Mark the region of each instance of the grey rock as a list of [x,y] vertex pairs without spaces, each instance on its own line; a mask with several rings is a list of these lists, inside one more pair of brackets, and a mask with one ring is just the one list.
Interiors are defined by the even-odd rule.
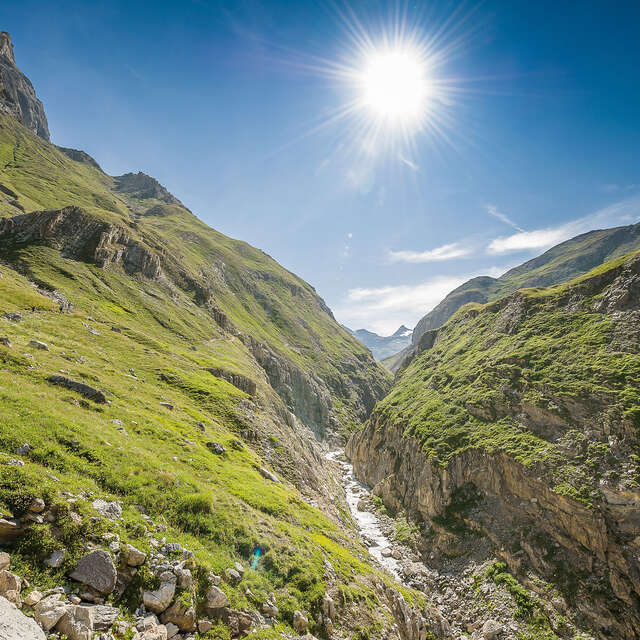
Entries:
[[25,443],[19,447],[18,447],[14,450],[14,454],[23,456],[28,455],[28,454],[31,449],[30,445],[27,443]]
[[49,141],[49,133],[47,120],[43,105],[37,97],[33,86],[27,77],[17,68],[10,36],[7,32],[0,32],[0,110],[9,114],[38,136]]
[[109,553],[103,550],[97,550],[88,554],[81,558],[74,572],[70,574],[70,577],[75,580],[91,587],[100,593],[105,595],[111,593],[115,588],[117,576],[116,569]]
[[0,344],[2,344],[5,346],[10,348],[12,346],[9,338],[5,336],[0,336]]
[[20,577],[5,569],[0,571],[0,595],[4,595],[6,598],[6,592],[13,591],[20,593],[22,586],[22,581]]
[[171,605],[161,616],[161,622],[166,625],[170,623],[176,625],[179,630],[183,632],[191,632],[196,630],[196,613],[193,606],[186,607],[178,600]]
[[308,627],[308,619],[300,611],[296,610],[293,615],[293,626],[295,631],[299,633],[303,633],[307,631]]
[[486,640],[494,640],[500,636],[503,630],[503,625],[497,621],[492,619],[488,619],[484,624],[481,631],[482,637]]
[[40,498],[36,498],[30,506],[28,510],[34,513],[41,513],[45,508],[45,501]]
[[210,441],[206,443],[207,448],[214,453],[220,455],[225,453],[226,452],[226,448],[221,444],[217,442],[211,441]]
[[13,322],[20,322],[22,319],[22,315],[18,313],[5,312],[3,317]]
[[60,375],[54,375],[47,378],[48,382],[58,385],[79,393],[85,397],[97,403],[106,404],[106,397],[103,392],[87,384],[70,379]]
[[91,607],[93,614],[93,628],[97,631],[104,631],[110,629],[121,611],[116,607],[105,605],[96,605]]
[[36,590],[32,590],[24,599],[24,604],[27,606],[32,607],[36,605],[43,598],[43,594]]
[[19,520],[12,518],[4,518],[0,516],[0,544],[5,544],[13,541],[25,532]]
[[54,629],[65,636],[70,640],[92,640],[94,625],[94,608],[80,605],[69,605]]
[[26,616],[4,597],[0,596],[0,639],[5,640],[47,640],[43,631],[34,620]]
[[260,473],[264,478],[276,483],[278,483],[279,479],[270,471],[264,467],[260,467],[259,471]]
[[135,640],[167,640],[167,628],[163,625],[158,625],[141,633],[141,634],[135,637]]
[[106,501],[102,499],[97,499],[92,502],[92,507],[103,516],[110,519],[115,520],[122,515],[122,507],[120,503],[115,501]]
[[44,564],[52,568],[59,568],[63,564],[66,553],[66,550],[58,550],[53,552],[48,558],[44,560]]
[[219,609],[228,605],[229,601],[226,595],[218,586],[212,585],[207,592],[206,597],[206,607],[209,609]]
[[7,569],[9,568],[10,564],[10,557],[8,553],[4,552],[0,552],[0,570]]
[[174,409],[174,405],[170,404],[172,403],[164,402],[160,402],[160,406],[162,406],[170,410],[172,410]]
[[173,573],[169,571],[165,571],[160,576],[161,583],[157,590],[147,591],[143,591],[143,603],[147,609],[155,613],[160,613],[166,610],[173,598],[175,593],[177,579]]
[[34,617],[38,624],[48,633],[59,621],[66,611],[68,605],[61,599],[61,594],[56,594],[47,597],[39,601],[34,608]]
[[137,567],[142,565],[146,560],[147,554],[130,545],[126,544],[123,549],[124,556],[126,559],[126,564],[132,567]]
[[28,346],[42,350],[49,351],[49,346],[45,343],[41,341],[35,340],[31,340],[28,344]]

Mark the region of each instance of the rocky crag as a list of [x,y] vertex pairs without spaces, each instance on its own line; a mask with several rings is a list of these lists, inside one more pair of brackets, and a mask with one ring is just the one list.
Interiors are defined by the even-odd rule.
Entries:
[[0,111],[4,111],[14,117],[28,129],[45,140],[49,141],[49,133],[47,120],[42,103],[36,96],[35,91],[30,81],[16,66],[13,47],[10,36],[7,32],[0,32]]
[[609,262],[568,284],[550,288],[522,290],[489,304],[464,306],[443,327],[423,333],[415,358],[397,380],[390,394],[378,405],[363,431],[352,436],[347,450],[357,473],[391,511],[403,511],[420,524],[429,550],[425,562],[435,568],[450,564],[461,574],[466,568],[495,556],[504,563],[496,569],[507,585],[510,572],[541,595],[536,603],[523,597],[522,615],[532,632],[565,634],[557,619],[567,617],[602,638],[640,638],[640,572],[638,527],[640,522],[639,427],[640,399],[640,254]]

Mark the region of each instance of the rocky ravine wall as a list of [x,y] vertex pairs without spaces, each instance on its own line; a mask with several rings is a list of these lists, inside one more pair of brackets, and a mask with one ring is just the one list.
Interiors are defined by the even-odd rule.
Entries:
[[[374,492],[381,496],[386,506],[396,510],[404,509],[415,517],[433,525],[434,519],[443,516],[462,488],[475,487],[479,500],[475,506],[461,515],[468,527],[489,538],[498,555],[502,556],[514,573],[530,568],[547,580],[558,585],[572,608],[603,638],[635,640],[640,636],[640,493],[607,491],[603,502],[590,509],[573,500],[554,492],[525,468],[506,455],[470,450],[453,459],[446,468],[430,461],[417,440],[403,436],[402,429],[377,424],[372,418],[363,431],[352,436],[346,451],[359,478],[374,488]],[[451,535],[435,523],[436,536],[429,542],[455,554],[460,550],[452,547]]]

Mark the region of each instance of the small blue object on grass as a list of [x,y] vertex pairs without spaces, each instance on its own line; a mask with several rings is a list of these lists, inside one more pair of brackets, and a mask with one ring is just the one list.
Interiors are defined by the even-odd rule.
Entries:
[[262,553],[262,551],[260,547],[258,547],[254,550],[253,557],[251,564],[251,568],[252,570],[256,570],[258,565],[259,560]]

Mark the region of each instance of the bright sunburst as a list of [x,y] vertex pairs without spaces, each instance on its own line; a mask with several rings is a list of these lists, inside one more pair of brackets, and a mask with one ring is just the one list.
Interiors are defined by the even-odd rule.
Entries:
[[371,52],[365,60],[365,66],[361,73],[360,82],[362,94],[362,105],[370,111],[373,117],[391,125],[409,126],[420,122],[427,108],[427,103],[430,97],[431,82],[426,61],[422,59],[418,52],[407,48],[394,48]]

